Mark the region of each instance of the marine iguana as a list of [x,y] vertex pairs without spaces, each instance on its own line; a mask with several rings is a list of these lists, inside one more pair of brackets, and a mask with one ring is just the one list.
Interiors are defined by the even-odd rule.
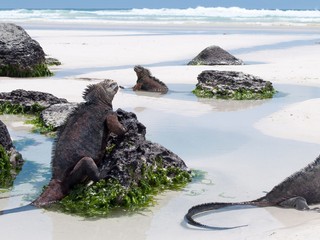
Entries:
[[193,216],[208,211],[222,208],[230,206],[247,205],[262,207],[275,206],[287,208],[294,208],[298,210],[320,210],[316,208],[312,209],[309,208],[308,204],[320,204],[320,155],[315,161],[299,171],[295,173],[276,186],[268,193],[265,196],[252,201],[228,203],[218,202],[206,203],[191,207],[185,216],[186,221],[193,226],[215,230],[223,230],[236,228],[246,226],[246,225],[231,227],[216,227],[210,226],[200,223],[193,219]]
[[112,108],[112,101],[118,90],[118,84],[112,80],[105,80],[97,84],[88,86],[83,95],[85,102],[79,105],[67,119],[65,124],[61,127],[59,131],[53,147],[52,164],[52,177],[47,187],[41,195],[34,201],[30,204],[39,207],[45,206],[60,200],[67,195],[72,187],[88,178],[97,182],[100,178],[100,174],[97,166],[102,160],[104,155],[108,137],[111,132],[117,135],[125,134],[126,130],[118,120],[117,115]]
[[136,84],[133,88],[133,91],[140,91],[138,90],[153,92],[160,92],[164,94],[168,92],[168,87],[162,82],[158,79],[151,75],[151,72],[147,69],[139,65],[138,65],[134,67],[134,72],[135,70],[138,80],[137,78]]

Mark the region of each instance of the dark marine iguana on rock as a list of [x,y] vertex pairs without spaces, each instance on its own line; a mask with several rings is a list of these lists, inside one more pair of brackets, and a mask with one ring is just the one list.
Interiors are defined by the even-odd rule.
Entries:
[[79,105],[67,119],[65,124],[60,129],[53,148],[52,164],[52,177],[47,187],[44,191],[36,200],[32,202],[32,205],[39,207],[45,206],[60,200],[69,193],[72,187],[88,178],[97,182],[100,178],[100,174],[97,167],[103,159],[109,134],[112,133],[119,135],[125,134],[126,130],[118,120],[117,115],[112,108],[112,101],[118,90],[118,84],[111,80],[106,80],[97,84],[88,86],[83,95],[85,102]]
[[160,92],[164,94],[168,92],[168,88],[165,84],[155,77],[151,75],[151,72],[147,69],[141,66],[138,65],[134,67],[134,72],[135,70],[138,80],[137,78],[136,84],[133,88],[133,91],[143,91],[156,92]]
[[197,222],[193,217],[198,214],[209,211],[231,206],[246,205],[261,207],[275,206],[287,208],[294,208],[298,210],[318,210],[317,208],[313,209],[309,208],[308,204],[320,204],[320,155],[315,161],[299,171],[295,173],[276,186],[268,193],[263,197],[252,201],[228,203],[218,202],[206,203],[194,206],[189,210],[185,216],[186,221],[191,225],[203,228],[215,230],[223,230],[246,226],[247,225],[231,227],[216,227],[210,226]]

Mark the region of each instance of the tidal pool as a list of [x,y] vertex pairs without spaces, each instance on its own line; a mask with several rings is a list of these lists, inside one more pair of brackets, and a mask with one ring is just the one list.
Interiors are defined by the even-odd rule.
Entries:
[[[189,231],[183,223],[183,217],[188,208],[195,204],[213,201],[236,201],[251,200],[261,196],[285,178],[314,160],[319,155],[319,145],[271,137],[264,135],[253,127],[258,120],[292,103],[320,97],[320,88],[286,85],[274,85],[278,92],[275,98],[267,100],[249,101],[230,101],[210,99],[199,99],[190,93],[194,85],[168,85],[172,91],[165,95],[139,93],[123,90],[118,93],[114,106],[136,113],[139,121],[147,127],[147,138],[154,142],[160,143],[180,156],[190,168],[206,171],[205,179],[190,184],[182,191],[161,202],[160,205],[140,215],[133,217],[124,216],[114,219],[84,220],[76,217],[39,210],[7,212],[8,214],[0,215],[1,236],[5,236],[5,239],[30,239],[36,234],[44,239],[68,239],[73,238],[72,232],[76,231],[78,236],[87,236],[91,239],[100,239],[101,235],[90,234],[91,227],[106,237],[110,235],[110,226],[121,229],[125,228],[137,239],[163,239],[178,235],[186,239],[195,239],[198,231]],[[22,119],[11,116],[0,116],[7,125],[16,146],[26,161],[10,192],[11,195],[21,194],[23,195],[0,200],[0,209],[10,209],[26,205],[36,198],[51,177],[50,164],[53,139],[30,132],[30,128],[23,128]],[[259,232],[282,224],[261,208],[252,214],[248,211],[237,220],[227,223],[235,217],[226,215],[222,224],[237,225],[247,224],[249,219],[253,229]],[[145,222],[139,231],[127,224],[131,221],[136,222],[136,218]],[[220,221],[210,216],[204,217],[205,221]],[[265,222],[255,221],[261,213]],[[205,234],[202,239],[212,239],[209,234]],[[116,240],[128,235],[122,232]]]

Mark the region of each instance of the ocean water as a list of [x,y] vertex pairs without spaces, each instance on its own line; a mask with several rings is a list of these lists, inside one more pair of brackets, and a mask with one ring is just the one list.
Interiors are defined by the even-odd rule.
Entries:
[[21,22],[66,23],[111,24],[119,24],[123,23],[130,24],[178,24],[204,24],[227,23],[245,23],[267,25],[272,25],[276,24],[283,25],[316,25],[320,24],[320,10],[270,10],[262,9],[258,10],[233,7],[229,8],[217,7],[208,8],[204,7],[196,7],[198,8],[178,9],[116,9],[94,10],[73,10],[67,9],[55,10],[45,9],[41,10],[23,9],[0,10],[0,22],[13,22],[17,23]]

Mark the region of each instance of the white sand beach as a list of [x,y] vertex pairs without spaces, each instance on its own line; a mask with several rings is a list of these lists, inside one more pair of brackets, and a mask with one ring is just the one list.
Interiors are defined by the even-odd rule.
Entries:
[[[115,109],[120,108],[135,112],[140,120],[147,128],[147,136],[151,141],[158,142],[179,155],[190,168],[203,170],[207,173],[204,181],[192,183],[180,192],[168,192],[160,196],[157,205],[148,211],[131,215],[95,220],[85,220],[81,218],[42,210],[25,211],[0,216],[1,239],[116,239],[221,239],[247,239],[254,240],[269,239],[312,240],[320,238],[320,215],[316,213],[276,208],[249,208],[233,211],[206,214],[198,220],[209,225],[230,226],[248,224],[247,227],[224,231],[211,231],[195,229],[186,225],[183,219],[185,213],[191,206],[205,202],[220,201],[224,202],[253,200],[262,196],[285,178],[314,160],[320,154],[320,89],[320,70],[319,66],[320,46],[320,35],[317,27],[264,26],[209,26],[204,29],[186,26],[173,30],[168,26],[162,26],[161,30],[123,26],[120,30],[87,26],[73,28],[42,26],[38,27],[25,25],[25,29],[43,48],[46,54],[61,61],[63,65],[52,68],[56,75],[50,78],[20,79],[0,77],[0,92],[7,92],[16,89],[34,90],[48,92],[71,101],[81,101],[83,91],[87,85],[107,78],[116,80],[120,86],[131,87],[135,84],[136,76],[133,67],[138,64],[150,69],[153,75],[168,85],[171,91],[166,96],[138,93],[121,89],[116,96],[113,105]],[[189,93],[196,86],[198,74],[207,69],[242,71],[272,82],[279,93],[274,99],[263,101],[232,102],[212,100],[199,100]],[[186,64],[202,50],[210,45],[218,45],[246,63],[240,66],[187,66]],[[0,209],[18,207],[29,202],[20,197],[0,200]],[[50,166],[50,147],[46,146],[44,162],[46,166]],[[19,130],[8,119],[9,131],[16,132],[13,136],[19,138]]]

